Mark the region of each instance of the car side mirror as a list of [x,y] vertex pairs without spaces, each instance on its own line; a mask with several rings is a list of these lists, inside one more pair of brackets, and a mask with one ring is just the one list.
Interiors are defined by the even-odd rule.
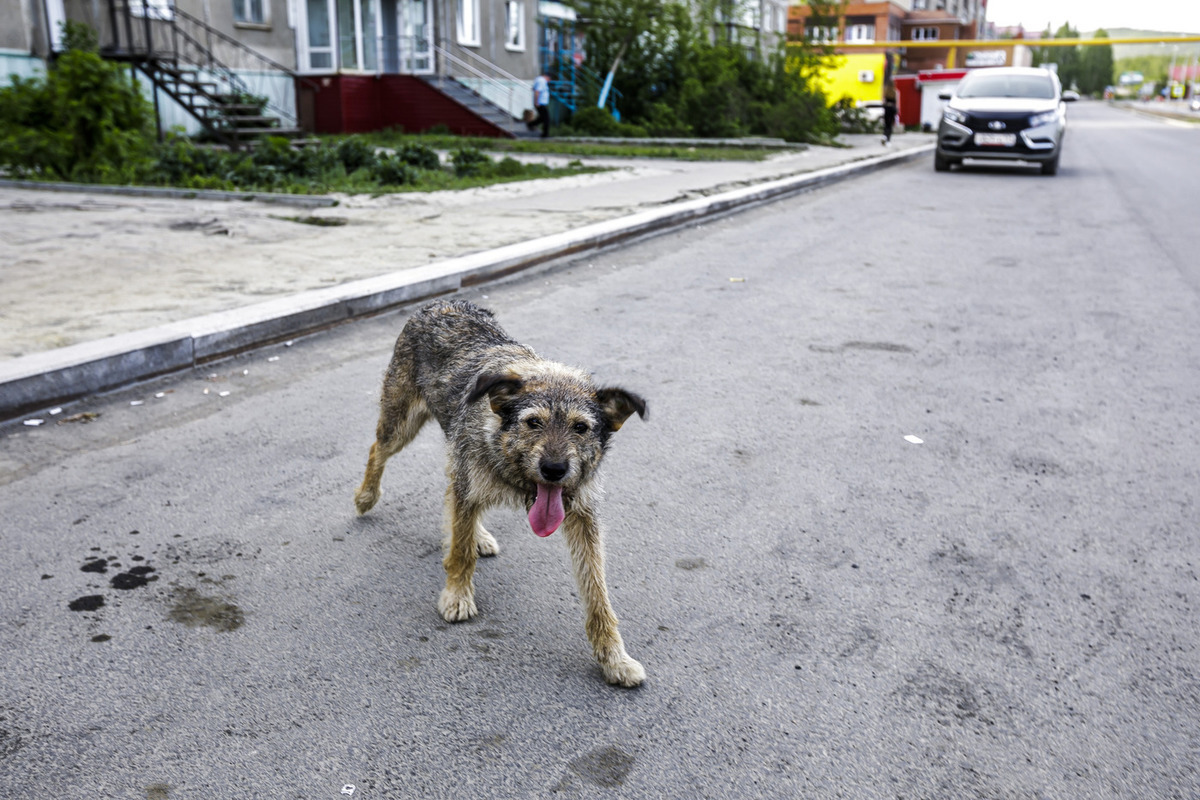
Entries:
[[1080,99],[1080,95],[1073,90],[1067,90],[1062,93],[1062,100],[1067,102],[1071,102],[1076,101]]
[[949,91],[940,91],[938,94],[938,98],[941,100],[950,100],[953,94]]

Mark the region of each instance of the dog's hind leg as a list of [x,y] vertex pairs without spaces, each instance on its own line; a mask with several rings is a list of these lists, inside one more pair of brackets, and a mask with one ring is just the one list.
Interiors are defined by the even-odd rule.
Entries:
[[386,461],[409,443],[430,418],[430,412],[425,402],[409,384],[398,385],[388,382],[384,387],[380,418],[377,425],[376,440],[371,446],[363,482],[355,494],[355,503],[358,514],[363,515],[376,504],[380,495],[379,486]]
[[593,512],[588,509],[571,509],[565,516],[563,532],[571,555],[577,583],[584,606],[586,632],[607,682],[625,687],[636,687],[644,681],[646,674],[642,665],[627,654],[618,627],[618,621],[609,601],[605,577],[604,559],[599,526]]
[[467,621],[478,613],[473,594],[473,575],[478,551],[477,532],[483,528],[480,522],[482,509],[464,501],[455,488],[453,476],[446,492],[445,509],[445,522],[447,538],[443,563],[446,574],[446,585],[439,597],[437,608],[447,622]]

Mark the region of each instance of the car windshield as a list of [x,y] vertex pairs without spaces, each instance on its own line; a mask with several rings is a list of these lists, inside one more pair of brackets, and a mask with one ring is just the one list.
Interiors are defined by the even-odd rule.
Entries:
[[978,98],[997,97],[1051,99],[1055,97],[1053,83],[1049,76],[1004,74],[1000,75],[977,74],[965,78],[958,88],[957,95],[963,98]]

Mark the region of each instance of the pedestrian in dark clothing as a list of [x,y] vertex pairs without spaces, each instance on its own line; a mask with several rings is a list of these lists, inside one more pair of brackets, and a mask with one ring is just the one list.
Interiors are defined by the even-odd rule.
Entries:
[[884,146],[889,145],[892,135],[897,114],[897,103],[894,95],[887,95],[884,100],[882,121],[884,138],[882,142]]

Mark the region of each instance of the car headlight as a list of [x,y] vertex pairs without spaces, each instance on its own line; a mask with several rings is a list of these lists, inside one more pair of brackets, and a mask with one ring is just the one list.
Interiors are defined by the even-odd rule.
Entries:
[[1029,127],[1035,127],[1052,123],[1057,119],[1058,114],[1057,110],[1053,110],[1033,115],[1029,118]]
[[961,124],[966,122],[968,115],[965,113],[949,106],[946,106],[943,110],[943,116],[945,120]]

